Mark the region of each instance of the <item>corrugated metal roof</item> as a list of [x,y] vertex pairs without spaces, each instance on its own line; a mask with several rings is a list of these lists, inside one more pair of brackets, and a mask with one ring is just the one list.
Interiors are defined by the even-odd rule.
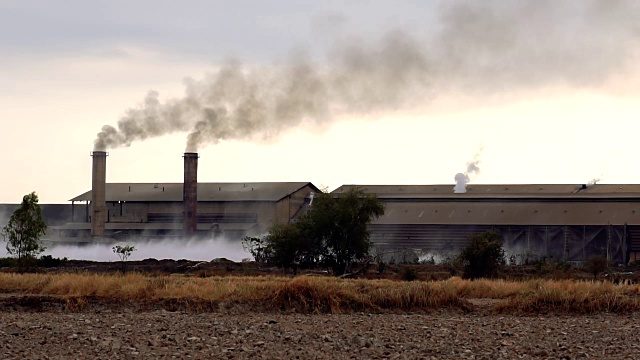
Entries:
[[375,221],[376,224],[458,224],[475,225],[479,224],[488,225],[583,225],[626,224],[640,225],[640,201],[619,203],[605,202],[582,202],[566,201],[550,202],[544,201],[532,202],[504,201],[484,202],[442,202],[438,201],[420,202],[403,202],[382,200],[385,204],[385,214]]
[[640,197],[640,184],[597,184],[593,185],[573,184],[474,184],[467,185],[467,193],[453,193],[454,184],[449,185],[343,185],[331,193],[340,193],[354,187],[359,187],[370,193],[375,193],[380,198],[507,198],[514,197],[523,198],[582,197],[587,198],[632,197]]
[[601,184],[586,186],[574,184],[509,185],[505,184],[483,185],[468,185],[466,193],[453,193],[453,185],[345,185],[331,192],[337,194],[357,186],[370,193],[375,193],[386,205],[385,214],[373,223],[378,224],[509,225],[571,225],[640,224],[640,184]]
[[[198,201],[277,201],[308,185],[316,191],[321,191],[309,182],[254,182],[250,183],[198,183]],[[183,183],[106,183],[106,202],[118,201],[161,202],[181,202],[183,198]],[[69,200],[72,201],[91,201],[91,190]]]

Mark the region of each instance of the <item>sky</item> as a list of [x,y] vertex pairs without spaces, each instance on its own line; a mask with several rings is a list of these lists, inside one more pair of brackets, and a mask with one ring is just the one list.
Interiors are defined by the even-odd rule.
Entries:
[[91,188],[91,150],[108,150],[107,182],[182,182],[182,154],[187,150],[200,152],[199,182],[309,181],[329,191],[343,184],[451,184],[453,193],[454,177],[476,159],[480,171],[469,175],[471,183],[586,183],[597,178],[602,183],[639,183],[640,171],[637,160],[640,106],[640,72],[637,65],[640,52],[640,3],[630,0],[432,1],[216,1],[60,0],[54,1],[0,0],[0,162],[2,167],[0,203],[19,203],[24,193],[38,192],[41,203],[63,203]]

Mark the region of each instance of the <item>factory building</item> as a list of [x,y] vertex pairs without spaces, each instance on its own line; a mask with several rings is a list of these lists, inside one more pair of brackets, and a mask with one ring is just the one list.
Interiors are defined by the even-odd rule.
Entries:
[[51,227],[50,238],[61,241],[86,242],[105,240],[150,239],[181,238],[185,239],[223,237],[234,241],[245,236],[256,236],[266,233],[270,226],[277,223],[284,224],[291,222],[307,208],[318,188],[309,182],[202,183],[198,183],[198,154],[191,152],[184,153],[184,183],[106,183],[106,162],[108,154],[103,151],[93,151],[92,189],[71,199],[71,214],[68,223]]
[[[456,254],[463,248],[472,234],[492,230],[502,234],[508,258],[520,263],[533,259],[546,258],[550,261],[580,262],[591,257],[605,257],[615,263],[622,264],[640,260],[640,184],[546,185],[469,185],[460,193],[454,193],[453,185],[344,185],[331,192],[336,195],[356,186],[376,195],[385,203],[385,214],[369,225],[374,252],[385,254],[402,254],[446,256]],[[184,153],[184,181],[180,183],[106,183],[107,152],[93,151],[92,189],[73,198],[68,206],[55,205],[43,206],[46,220],[50,227],[47,237],[56,241],[83,242],[125,240],[136,238],[207,238],[224,237],[230,240],[238,240],[247,235],[256,236],[265,234],[272,225],[290,223],[307,210],[319,188],[308,182],[208,183],[198,183],[198,153]],[[407,260],[396,256],[397,261]]]
[[88,191],[71,199],[73,209],[70,223],[54,227],[60,237],[69,238],[88,239],[97,215],[104,216],[103,233],[98,236],[116,239],[124,239],[132,237],[157,238],[182,238],[183,236],[208,238],[218,236],[224,236],[231,239],[238,239],[246,235],[263,235],[273,223],[288,223],[306,209],[312,193],[320,191],[310,182],[259,182],[257,183],[197,183],[197,201],[195,205],[195,229],[185,232],[185,219],[192,215],[184,211],[184,189],[182,183],[106,183],[105,188],[105,200],[104,211],[93,211],[92,200],[94,191]]
[[[545,257],[551,261],[583,261],[588,258],[598,256],[605,257],[616,263],[626,263],[640,259],[640,185],[596,184],[591,185],[468,185],[465,193],[453,193],[453,185],[360,185],[366,192],[376,194],[385,204],[385,214],[370,225],[371,239],[378,252],[396,254],[411,249],[417,253],[443,255],[459,252],[472,234],[488,230],[498,231],[503,237],[507,255],[520,263],[525,259]],[[344,185],[333,191],[336,195],[358,185]]]

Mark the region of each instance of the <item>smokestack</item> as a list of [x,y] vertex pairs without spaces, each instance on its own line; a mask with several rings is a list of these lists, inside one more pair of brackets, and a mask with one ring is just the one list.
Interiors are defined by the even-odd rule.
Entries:
[[106,161],[107,153],[104,151],[94,151],[92,154],[93,159],[92,178],[92,191],[91,206],[92,210],[91,219],[91,235],[95,237],[101,237],[105,235],[106,203],[105,204],[106,170]]
[[184,155],[184,174],[183,195],[184,217],[183,229],[185,237],[192,237],[196,234],[197,226],[197,177],[198,157],[198,153],[192,152],[186,152]]

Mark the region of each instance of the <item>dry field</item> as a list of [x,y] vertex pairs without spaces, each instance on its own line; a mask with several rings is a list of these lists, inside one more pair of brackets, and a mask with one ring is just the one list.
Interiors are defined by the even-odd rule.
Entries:
[[0,357],[4,359],[139,359],[181,358],[204,359],[473,359],[640,359],[640,287],[587,282],[534,280],[521,282],[493,280],[468,281],[457,278],[441,281],[342,280],[328,277],[231,277],[151,276],[134,273],[123,275],[79,274],[22,274],[0,273]]
[[81,309],[86,306],[117,304],[121,306],[127,304],[139,309],[178,308],[194,311],[213,311],[235,309],[254,311],[293,311],[303,313],[330,313],[408,311],[455,309],[467,312],[474,311],[480,303],[494,313],[536,313],[587,314],[605,312],[628,313],[640,310],[640,285],[617,285],[601,282],[534,280],[518,282],[499,280],[481,280],[471,281],[454,278],[444,281],[347,280],[325,277],[302,276],[296,277],[257,276],[251,277],[233,276],[204,278],[185,276],[151,276],[134,273],[124,275],[104,274],[22,274],[0,273],[0,290],[4,306],[28,306],[40,303],[62,304],[65,309]]
[[140,312],[102,310],[82,312],[0,312],[0,359],[290,359],[567,359],[638,359],[640,347],[640,316],[603,314],[561,316],[528,316],[465,314],[447,311],[438,311],[425,314],[376,314],[364,313],[342,314],[314,314],[256,313],[237,314],[168,312],[163,310]]

